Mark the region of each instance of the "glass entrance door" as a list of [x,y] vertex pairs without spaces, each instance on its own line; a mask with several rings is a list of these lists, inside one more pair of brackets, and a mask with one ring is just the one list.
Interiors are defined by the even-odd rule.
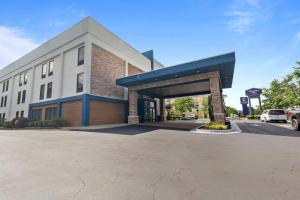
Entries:
[[155,122],[156,120],[156,114],[155,103],[153,101],[149,101],[145,100],[144,103],[144,121],[147,122]]

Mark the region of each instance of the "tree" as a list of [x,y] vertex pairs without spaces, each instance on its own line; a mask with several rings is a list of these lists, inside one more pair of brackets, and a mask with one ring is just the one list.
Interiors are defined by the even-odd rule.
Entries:
[[185,97],[183,98],[179,98],[175,99],[174,104],[175,110],[177,110],[182,116],[183,114],[183,113],[187,111],[191,111],[195,106],[195,102],[194,102],[193,98],[189,97]]
[[226,116],[231,116],[233,114],[238,114],[238,110],[234,108],[229,106],[225,106],[225,110]]
[[264,88],[263,91],[263,95],[265,98],[263,101],[263,108],[265,109],[276,108],[286,108],[300,105],[300,62],[296,62],[298,66],[294,67],[294,71],[292,73],[288,74],[281,80],[276,79],[272,81],[269,88]]

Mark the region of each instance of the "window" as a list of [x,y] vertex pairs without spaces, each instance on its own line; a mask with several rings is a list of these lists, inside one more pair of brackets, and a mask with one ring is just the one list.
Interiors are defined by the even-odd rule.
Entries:
[[49,76],[53,75],[54,63],[53,59],[52,61],[49,62],[48,76]]
[[83,92],[83,73],[81,73],[77,75],[77,86],[76,91],[77,93],[82,92]]
[[2,113],[0,113],[0,120],[2,117]]
[[51,98],[52,96],[52,82],[51,82],[47,84],[47,98]]
[[19,79],[19,86],[22,86],[23,82],[23,74],[20,74]]
[[45,88],[45,84],[44,84],[40,86],[40,100],[43,100],[44,98]]
[[21,111],[20,117],[24,117],[24,111]]
[[17,111],[16,114],[16,118],[20,117],[19,116],[19,111]]
[[42,66],[42,73],[41,78],[45,78],[46,77],[47,69],[47,63],[44,63]]
[[1,107],[3,107],[4,99],[4,97],[1,97]]
[[7,96],[5,96],[4,99],[4,105],[2,106],[6,107],[7,103]]
[[23,90],[22,95],[22,103],[25,103],[26,95],[26,90]]
[[4,120],[6,116],[5,115],[7,114],[3,113],[2,117]]
[[7,80],[6,83],[6,91],[8,91],[9,85],[9,80]]
[[17,100],[17,104],[20,104],[21,100],[21,91],[19,91],[18,94]]
[[84,45],[82,48],[81,46],[78,50],[78,66],[84,64]]
[[24,85],[26,85],[27,84],[28,76],[27,72],[25,72],[24,75]]
[[33,109],[32,112],[32,117],[31,115],[32,120],[37,121],[41,120],[42,113],[42,109]]
[[46,108],[45,113],[45,120],[50,120],[55,118],[56,116],[56,108],[54,107],[50,108]]
[[4,80],[2,87],[3,85],[2,90],[2,92],[5,92],[6,85],[5,87],[6,83]]

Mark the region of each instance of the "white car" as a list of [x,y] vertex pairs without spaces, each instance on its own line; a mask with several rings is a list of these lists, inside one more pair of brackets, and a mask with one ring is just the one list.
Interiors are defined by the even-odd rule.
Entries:
[[264,110],[260,117],[261,121],[268,122],[281,122],[279,121],[286,123],[287,121],[287,116],[284,110],[282,109],[271,109],[267,110]]

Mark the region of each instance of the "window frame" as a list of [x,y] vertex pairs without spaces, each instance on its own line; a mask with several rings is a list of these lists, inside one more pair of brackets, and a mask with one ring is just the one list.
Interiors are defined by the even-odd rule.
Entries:
[[26,99],[26,90],[24,90],[22,91],[22,95],[21,102],[24,103],[25,103]]
[[23,109],[20,113],[20,117],[23,118],[24,116],[24,111]]
[[4,100],[3,107],[6,107],[7,105],[7,96],[8,95],[4,96]]
[[[84,86],[84,73],[82,72],[77,74],[76,89],[76,93],[78,93],[83,92]],[[79,77],[82,76],[82,81],[81,85],[83,86],[79,87]]]
[[44,100],[45,98],[45,84],[41,84],[43,85],[40,85],[40,93],[39,100]]
[[10,79],[6,80],[6,86],[5,91],[8,91],[9,87],[9,80]]
[[1,99],[1,103],[0,107],[3,107],[4,100],[4,96],[2,96]]
[[22,93],[21,91],[18,91],[17,102],[17,104],[20,104],[21,103]]
[[19,111],[16,111],[16,118],[19,118]]
[[24,73],[23,77],[24,75],[23,80],[23,85],[26,85],[28,81],[28,73],[26,72],[24,72]]
[[42,70],[41,77],[42,79],[46,77],[47,75],[47,67],[48,69],[47,65],[48,67],[47,63],[48,62],[42,64]]
[[[52,76],[53,75],[54,67],[54,60],[50,60],[48,66],[48,76]],[[51,65],[52,62],[52,68],[50,67]]]
[[50,120],[55,118],[56,116],[57,108],[55,107],[49,107],[45,109],[45,117],[44,115],[45,119],[46,120]]
[[[85,52],[85,46],[82,46],[78,48],[77,64],[77,66],[80,66],[84,64],[85,58],[84,60]],[[83,54],[82,56],[82,60],[81,57],[81,52]]]
[[19,86],[20,88],[23,84],[23,81],[24,77],[22,72],[19,76]]
[[[50,82],[47,84],[47,88],[46,97],[47,99],[52,98],[52,92],[53,84],[54,83]],[[51,86],[51,88],[48,87]]]
[[5,92],[6,85],[6,81],[5,81],[1,84],[3,84],[2,87],[2,92]]

